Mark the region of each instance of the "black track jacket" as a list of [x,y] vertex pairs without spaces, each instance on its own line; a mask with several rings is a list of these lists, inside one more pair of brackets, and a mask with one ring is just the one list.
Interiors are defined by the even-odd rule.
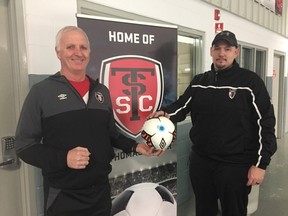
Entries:
[[[21,159],[27,163],[42,169],[44,180],[52,187],[62,189],[79,189],[89,187],[103,181],[107,181],[107,177],[111,170],[110,162],[114,156],[113,147],[120,148],[128,153],[134,148],[136,144],[134,140],[127,138],[118,132],[115,125],[109,91],[105,86],[89,78],[90,82],[89,99],[87,105],[83,100],[76,90],[72,86],[67,79],[58,72],[32,87],[24,103],[17,127],[15,139],[16,150]],[[68,168],[67,163],[67,154],[69,150],[78,146],[87,147],[91,154],[89,164],[85,169],[78,170]]]
[[264,83],[256,73],[239,67],[235,60],[231,68],[216,72],[212,63],[211,70],[195,76],[183,95],[174,103],[164,109],[170,115],[170,119],[174,122],[178,122],[185,119],[187,113],[191,112],[192,126],[190,133],[190,138],[193,144],[192,147],[193,151],[203,156],[220,161],[235,164],[239,164],[254,165],[265,170],[270,161],[271,157],[277,149],[276,140],[274,133],[275,119],[273,107],[270,101],[270,98]]

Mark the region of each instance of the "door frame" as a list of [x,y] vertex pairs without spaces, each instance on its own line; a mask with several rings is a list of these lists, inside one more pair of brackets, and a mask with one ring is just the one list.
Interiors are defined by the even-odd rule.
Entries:
[[286,95],[285,94],[285,77],[284,73],[285,73],[284,67],[286,56],[286,54],[282,52],[276,51],[274,51],[273,58],[273,62],[275,57],[278,57],[280,61],[279,70],[279,75],[278,73],[279,78],[278,89],[278,115],[274,117],[278,118],[277,119],[277,125],[274,127],[277,127],[277,132],[276,137],[279,138],[283,138],[284,136],[285,122],[284,120],[286,107],[284,95],[285,96],[288,96]]
[[[18,119],[20,115],[21,108],[29,90],[28,68],[27,59],[27,51],[25,33],[24,5],[24,0],[8,0],[9,26],[10,43],[11,51],[12,72],[13,78],[13,85],[15,96],[15,103],[16,119]],[[23,212],[23,216],[37,215],[35,192],[35,171],[33,167],[25,163],[21,163],[20,172],[20,181],[22,206]]]

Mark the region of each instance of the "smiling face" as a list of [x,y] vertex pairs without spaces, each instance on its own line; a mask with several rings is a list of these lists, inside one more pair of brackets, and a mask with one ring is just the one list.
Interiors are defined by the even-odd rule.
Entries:
[[77,81],[81,80],[85,78],[85,71],[90,59],[90,52],[89,43],[87,38],[81,31],[75,30],[71,30],[62,33],[59,43],[56,49],[57,56],[61,63],[61,71],[60,69],[61,74],[65,76],[67,79]]
[[210,48],[210,54],[212,58],[215,70],[222,70],[230,67],[231,66],[232,66],[234,59],[238,56],[239,52],[239,48],[234,47],[236,46],[231,46],[230,44],[223,40],[220,40],[214,45]]

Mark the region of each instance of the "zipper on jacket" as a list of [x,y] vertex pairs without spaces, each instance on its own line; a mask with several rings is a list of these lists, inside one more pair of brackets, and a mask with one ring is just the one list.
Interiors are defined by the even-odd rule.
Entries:
[[218,80],[218,71],[216,71],[215,73],[215,77],[214,80],[216,84]]

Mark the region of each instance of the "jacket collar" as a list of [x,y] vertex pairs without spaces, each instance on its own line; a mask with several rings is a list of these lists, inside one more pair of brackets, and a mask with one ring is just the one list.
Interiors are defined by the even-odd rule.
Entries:
[[219,74],[224,75],[232,71],[232,70],[236,70],[234,69],[239,68],[239,64],[237,63],[235,59],[234,60],[231,67],[221,70],[216,71],[213,62],[211,66],[211,71],[215,73],[217,72]]
[[[66,82],[68,81],[65,76],[61,75],[60,71],[59,71],[53,75],[51,75],[51,78],[57,79],[57,80]],[[90,82],[91,86],[95,86],[99,83],[99,79],[93,80],[95,79],[93,79],[88,75],[86,73],[86,75],[88,78]]]

